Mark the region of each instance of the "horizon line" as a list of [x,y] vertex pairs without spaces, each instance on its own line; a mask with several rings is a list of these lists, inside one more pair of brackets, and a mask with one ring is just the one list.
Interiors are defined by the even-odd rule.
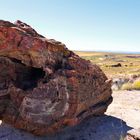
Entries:
[[[135,52],[135,51],[112,51],[112,50],[72,50],[72,51],[79,51],[79,52],[102,52],[102,53],[122,53],[122,54],[140,54],[140,52],[137,52],[137,51]],[[71,50],[71,49],[70,49]]]

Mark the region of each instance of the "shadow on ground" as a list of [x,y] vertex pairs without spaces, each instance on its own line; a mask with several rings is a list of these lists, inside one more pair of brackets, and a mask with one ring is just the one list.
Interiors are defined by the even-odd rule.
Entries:
[[26,132],[19,130],[13,128],[5,124],[2,124],[0,127],[0,140],[7,140],[5,139],[12,140],[53,140],[120,140],[125,137],[127,131],[133,128],[127,126],[125,122],[120,119],[111,116],[107,116],[105,115],[103,116],[90,118],[82,122],[82,123],[75,127],[66,129],[66,130],[57,134],[53,136],[49,136],[39,137],[34,136]]

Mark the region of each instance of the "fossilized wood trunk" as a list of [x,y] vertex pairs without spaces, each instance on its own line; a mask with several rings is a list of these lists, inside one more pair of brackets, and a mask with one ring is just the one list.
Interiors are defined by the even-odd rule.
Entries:
[[37,135],[42,135],[54,133],[63,129],[68,126],[75,125],[87,117],[91,115],[100,115],[104,113],[112,100],[111,93],[111,82],[107,78],[100,68],[96,65],[89,62],[81,58],[72,52],[67,49],[63,43],[47,39],[40,35],[33,29],[28,25],[19,21],[18,20],[15,24],[5,21],[0,20],[0,25],[0,115],[1,119],[5,122],[13,125],[14,127],[23,129]]

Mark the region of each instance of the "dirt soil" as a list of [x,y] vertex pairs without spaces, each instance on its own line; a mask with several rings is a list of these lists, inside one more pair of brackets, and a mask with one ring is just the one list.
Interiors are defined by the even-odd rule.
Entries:
[[126,122],[127,124],[128,125],[132,127],[137,129],[140,128],[140,91],[115,91],[113,94],[113,99],[114,99],[113,103],[109,106],[107,111],[106,114],[109,115],[119,118]]
[[113,93],[113,97],[114,99],[111,105],[109,106],[107,111],[105,115],[103,116],[98,117],[94,117],[87,119],[77,126],[72,128],[69,128],[64,131],[52,136],[37,137],[30,134],[21,130],[18,130],[6,124],[1,123],[0,130],[0,140],[51,140],[122,140],[125,136],[127,131],[136,128],[136,129],[140,127],[140,91],[116,91],[114,92]]

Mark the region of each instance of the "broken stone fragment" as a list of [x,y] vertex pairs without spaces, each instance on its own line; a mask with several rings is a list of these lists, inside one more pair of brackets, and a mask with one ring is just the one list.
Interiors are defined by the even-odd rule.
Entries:
[[133,130],[129,130],[127,133],[127,135],[125,139],[126,140],[140,140],[140,129],[131,129]]
[[77,124],[89,116],[102,115],[106,110],[108,106],[112,101],[111,90],[111,82],[97,65],[92,64],[88,61],[81,58],[71,51],[69,51],[63,43],[50,39],[50,40],[40,35],[33,29],[28,25],[20,21],[15,22],[15,24],[6,21],[0,20],[0,118],[5,122],[12,125],[17,128],[23,129],[36,135],[43,135],[55,133],[62,130],[67,127],[73,125]]

